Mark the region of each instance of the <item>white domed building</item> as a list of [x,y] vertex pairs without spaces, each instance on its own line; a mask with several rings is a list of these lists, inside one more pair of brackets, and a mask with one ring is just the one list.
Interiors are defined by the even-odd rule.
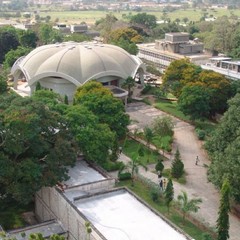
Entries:
[[130,76],[135,78],[136,74],[138,75],[141,82],[143,84],[144,79],[143,75],[145,71],[145,66],[138,57],[131,55],[121,48],[113,45],[103,44],[91,42],[75,43],[77,42],[63,42],[65,43],[60,43],[41,46],[32,51],[26,56],[19,58],[14,64],[11,70],[11,72],[14,78],[14,89],[18,89],[19,85],[19,80],[25,80],[30,90],[30,94],[35,91],[36,86],[38,82],[41,84],[42,88],[48,89],[58,93],[61,95],[67,95],[70,101],[73,98],[76,88],[84,84],[90,80],[96,80],[100,82],[104,85],[113,85],[119,88],[126,78]]

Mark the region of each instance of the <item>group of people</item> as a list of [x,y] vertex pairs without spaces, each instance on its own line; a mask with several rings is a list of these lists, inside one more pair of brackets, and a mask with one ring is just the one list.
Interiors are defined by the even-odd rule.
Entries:
[[158,172],[159,186],[161,191],[165,191],[167,183],[166,178],[162,178],[162,175],[160,171]]

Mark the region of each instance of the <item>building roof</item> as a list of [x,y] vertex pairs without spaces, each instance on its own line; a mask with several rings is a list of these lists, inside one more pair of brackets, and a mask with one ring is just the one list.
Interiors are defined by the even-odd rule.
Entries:
[[74,85],[79,86],[92,79],[96,79],[107,76],[114,76],[125,79],[129,76],[133,77],[136,73],[139,67],[143,67],[143,63],[136,57],[131,55],[121,48],[113,45],[95,43],[91,42],[75,43],[77,42],[64,42],[64,43],[45,45],[37,48],[28,54],[27,56],[16,61],[11,70],[12,74],[20,70],[23,72],[29,85],[31,85],[35,82],[44,77],[50,77],[63,78],[73,83]]
[[149,239],[154,240],[164,239],[165,240],[187,240],[189,238],[167,222],[148,207],[142,203],[132,194],[124,189],[117,190],[103,193],[80,199],[74,203],[78,209],[101,233],[107,240],[128,240],[132,239],[143,240]]
[[24,228],[13,230],[8,232],[8,234],[10,237],[10,238],[18,240],[24,240],[29,238],[30,234],[39,233],[40,233],[44,236],[43,237],[47,239],[48,238],[52,235],[54,234],[58,234],[61,235],[66,233],[66,231],[60,223],[54,220],[50,221],[49,221],[35,225],[29,226]]

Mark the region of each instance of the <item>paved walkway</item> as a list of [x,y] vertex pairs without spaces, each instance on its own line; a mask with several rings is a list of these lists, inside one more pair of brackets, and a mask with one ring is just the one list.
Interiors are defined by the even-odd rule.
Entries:
[[[208,226],[214,227],[216,223],[218,209],[219,205],[219,194],[212,184],[208,182],[206,173],[207,173],[206,166],[210,164],[208,157],[200,142],[195,135],[194,127],[187,123],[175,118],[173,118],[175,124],[174,131],[173,153],[175,152],[178,146],[185,167],[187,183],[183,185],[174,182],[175,197],[183,191],[188,193],[189,198],[196,198],[200,197],[203,201],[198,212],[194,216]],[[166,115],[164,112],[142,103],[134,103],[127,106],[127,111],[131,118],[132,123],[129,127],[130,130],[138,129],[142,129],[147,125],[151,125],[153,121],[156,117]],[[235,216],[230,214],[230,240],[240,240],[240,220]],[[157,175],[150,171],[140,170],[140,174],[153,181],[154,182],[158,183]],[[173,157],[172,155],[171,159],[164,162],[165,168],[170,168]],[[121,160],[128,161],[128,159],[125,155],[121,154]],[[196,156],[198,156],[200,160],[198,165],[195,165]]]

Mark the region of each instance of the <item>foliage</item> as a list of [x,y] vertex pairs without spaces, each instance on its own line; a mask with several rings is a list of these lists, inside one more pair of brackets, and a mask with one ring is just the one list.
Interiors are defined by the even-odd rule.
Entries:
[[100,123],[107,124],[111,130],[115,133],[118,138],[123,138],[126,134],[127,130],[127,126],[129,123],[129,116],[125,113],[125,109],[123,104],[121,100],[114,98],[110,91],[111,90],[106,89],[102,84],[94,81],[90,81],[77,89],[75,96],[76,102],[77,104],[81,104],[88,108],[92,113],[98,117]]
[[100,164],[108,160],[109,156],[109,150],[113,148],[113,143],[115,140],[115,134],[110,130],[108,125],[99,123],[97,116],[95,115],[84,106],[75,105],[68,108],[66,114],[66,118],[68,123],[68,127],[71,129],[72,133],[75,137],[80,150],[84,155],[86,159],[92,161],[96,162]]
[[22,47],[27,48],[35,48],[37,44],[36,45],[38,38],[35,32],[31,30],[18,30],[17,32],[19,43],[20,43]]
[[30,48],[28,48],[20,46],[18,48],[14,50],[14,49],[11,50],[6,53],[4,62],[3,63],[4,69],[6,69],[11,68],[17,59],[28,54],[32,49]]
[[174,198],[174,191],[173,184],[171,178],[168,181],[167,186],[164,193],[165,197],[165,201],[168,209],[168,214],[169,212],[170,205]]
[[[140,143],[136,141],[131,139],[127,139],[123,147],[123,151],[127,156],[131,158],[135,156],[133,155],[136,153],[138,153],[140,147]],[[141,144],[141,147],[144,151],[144,156],[139,156],[140,161],[144,164],[152,163],[156,163],[159,157],[159,153],[157,152],[152,152],[152,153],[149,159],[149,163],[147,157],[149,153],[150,155],[150,150]]]
[[151,65],[147,65],[146,70],[148,72],[157,76],[161,76],[162,74],[155,66]]
[[196,130],[197,136],[199,140],[204,140],[206,135],[206,132],[203,130],[198,128],[194,129]]
[[164,166],[161,159],[159,160],[158,160],[157,164],[155,165],[155,169],[158,173],[159,171],[162,172],[164,168]]
[[173,129],[174,125],[173,120],[170,116],[162,116],[164,117],[159,117],[154,120],[153,124],[153,128],[154,134],[155,134],[161,137],[168,136],[172,136],[173,134]]
[[120,161],[119,163],[119,161],[115,162],[109,161],[105,161],[101,163],[101,167],[104,169],[109,172],[113,171],[117,171],[120,170],[125,166],[123,162]]
[[4,28],[0,28],[0,63],[3,63],[5,54],[10,50],[13,49],[13,50],[17,48],[20,45],[18,39],[16,32],[16,30],[12,27],[2,27]]
[[53,27],[49,24],[40,24],[38,30],[38,38],[41,44],[47,44],[51,43],[62,42],[62,37],[61,33],[57,30],[52,28]]
[[3,75],[0,75],[0,94],[6,93],[8,90],[7,77]]
[[130,169],[132,180],[132,185],[134,185],[135,174],[137,174],[139,170],[139,168],[140,166],[144,168],[147,172],[147,168],[146,165],[143,164],[140,160],[138,155],[136,154],[134,154],[128,163],[127,162],[126,168]]
[[143,25],[145,27],[150,29],[156,27],[157,25],[156,20],[157,20],[156,16],[150,14],[144,13],[139,13],[137,14],[132,16],[130,20],[130,23],[135,24]]
[[197,66],[190,62],[190,60],[186,58],[178,60],[176,60],[172,62],[166,70],[163,76],[163,87],[169,90],[173,93],[173,95],[177,97],[180,96],[182,88],[189,82],[193,82],[197,81],[197,77],[201,69],[199,66]]
[[32,195],[43,186],[53,186],[59,181],[67,180],[67,167],[74,165],[76,158],[76,150],[75,143],[63,117],[58,113],[46,108],[44,104],[30,98],[15,98],[9,105],[8,109],[1,109],[0,122],[0,130],[1,134],[0,145],[0,163],[3,167],[0,172],[0,183],[2,192],[9,195],[20,202],[26,203],[32,200]]
[[173,177],[178,179],[183,175],[184,171],[184,165],[181,159],[180,153],[178,148],[175,154],[174,159],[172,163],[171,170],[171,174]]
[[[152,129],[148,127],[145,127],[144,130],[143,134],[144,132],[144,137],[147,143],[147,147],[149,148],[150,151],[150,144],[152,140],[154,135]],[[148,163],[149,161],[149,153],[148,155]]]
[[217,225],[217,231],[218,235],[217,239],[220,240],[227,240],[229,237],[229,220],[230,202],[230,187],[229,183],[227,179],[226,178],[223,182],[223,184],[221,190],[221,194],[220,205],[218,214]]
[[127,88],[128,90],[128,98],[131,98],[132,94],[132,89],[135,85],[135,81],[130,75],[124,82],[122,85],[122,86]]
[[189,115],[191,120],[201,119],[208,118],[210,115],[210,102],[209,104],[210,98],[210,93],[208,89],[204,87],[195,85],[191,86],[187,86],[183,87],[181,94],[178,100],[178,104],[179,108],[185,115]]
[[222,186],[224,178],[227,178],[231,187],[231,192],[235,200],[239,203],[240,201],[240,189],[239,185],[240,177],[240,163],[239,159],[240,153],[240,140],[239,136],[240,126],[240,95],[239,92],[236,96],[229,101],[229,108],[222,118],[220,123],[212,134],[211,138],[207,141],[206,146],[212,161],[209,168],[208,174],[209,180],[213,182],[216,186],[220,188]]
[[177,199],[180,206],[180,208],[183,214],[183,220],[185,223],[186,214],[188,214],[190,212],[197,212],[200,207],[197,205],[203,201],[199,198],[189,200],[186,192],[182,191],[182,194],[178,195]]
[[120,181],[124,180],[128,180],[132,178],[131,173],[127,172],[123,172],[125,173],[120,173],[118,174],[118,178]]
[[71,33],[73,34],[67,35],[63,37],[64,41],[70,41],[79,42],[90,41],[91,39],[90,37],[84,34],[75,33]]
[[159,196],[159,192],[154,188],[150,190],[152,191],[150,192],[152,201],[154,202],[158,202]]
[[143,90],[142,89],[141,94],[147,94],[152,88],[153,87],[149,84],[145,84]]

